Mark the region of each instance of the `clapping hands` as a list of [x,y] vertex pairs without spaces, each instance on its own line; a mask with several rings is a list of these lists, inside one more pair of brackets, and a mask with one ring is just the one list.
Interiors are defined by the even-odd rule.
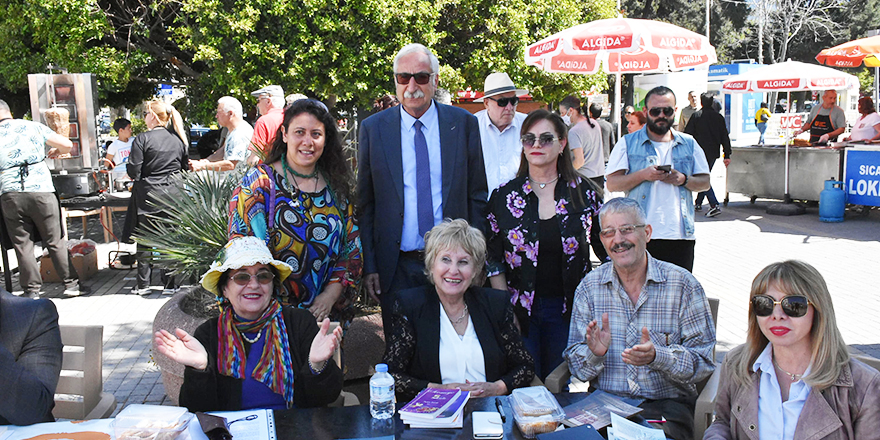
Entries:
[[[586,332],[587,345],[595,356],[605,356],[610,345],[611,341],[611,334],[608,313],[603,313],[601,325],[595,320],[589,323]],[[648,328],[643,326],[640,343],[624,350],[622,354],[622,358],[623,362],[636,366],[642,366],[650,364],[656,358],[656,351],[653,343],[650,338],[650,334]]]
[[650,364],[654,360],[656,353],[653,343],[650,338],[649,330],[643,326],[641,339],[639,344],[624,350],[622,356],[624,362],[636,366],[642,366]]
[[608,313],[603,313],[601,328],[595,319],[588,324],[586,335],[588,346],[595,356],[603,356],[606,354],[611,342],[611,336],[609,318]]

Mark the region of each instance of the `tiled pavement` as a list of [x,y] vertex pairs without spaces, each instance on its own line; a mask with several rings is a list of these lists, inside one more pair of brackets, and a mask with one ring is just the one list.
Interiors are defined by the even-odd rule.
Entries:
[[[817,267],[825,278],[833,297],[838,324],[847,343],[875,357],[880,357],[880,278],[880,211],[875,209],[866,217],[848,216],[844,223],[831,224],[818,222],[818,208],[810,208],[805,216],[779,217],[767,215],[764,208],[771,202],[759,200],[755,205],[742,196],[732,195],[733,199],[720,216],[710,219],[698,215],[695,273],[709,296],[721,299],[718,327],[718,348],[721,353],[745,340],[747,298],[752,278],[767,264],[784,259],[802,259]],[[158,289],[145,297],[129,294],[135,275],[133,270],[120,271],[107,269],[107,253],[118,247],[114,244],[99,244],[99,273],[86,283],[92,287],[92,294],[74,298],[62,298],[60,285],[45,284],[46,295],[58,306],[61,324],[104,324],[104,388],[118,397],[118,409],[129,403],[167,404],[158,369],[150,359],[152,318],[170,296]],[[90,237],[100,242],[100,225],[94,217],[89,224]],[[71,236],[79,236],[78,222],[71,222]],[[114,224],[123,225],[120,218]]]

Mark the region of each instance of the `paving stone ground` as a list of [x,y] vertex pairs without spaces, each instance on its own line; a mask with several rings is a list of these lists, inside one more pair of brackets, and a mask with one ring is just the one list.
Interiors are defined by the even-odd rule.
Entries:
[[[818,208],[812,206],[803,216],[783,217],[767,215],[765,209],[772,201],[759,200],[753,205],[744,196],[732,195],[731,202],[717,218],[706,218],[698,214],[696,229],[697,240],[694,272],[709,296],[721,299],[718,326],[718,351],[722,353],[745,341],[747,301],[751,280],[767,264],[785,259],[801,259],[815,266],[823,274],[832,294],[838,324],[848,344],[874,357],[880,357],[880,298],[877,287],[880,280],[880,213],[876,208],[867,216],[848,215],[844,223],[823,223],[818,221]],[[117,397],[119,409],[130,403],[169,404],[163,389],[158,369],[151,359],[151,334],[153,317],[171,295],[157,287],[151,294],[143,297],[130,294],[136,272],[132,270],[117,271],[107,268],[107,253],[118,248],[112,243],[98,245],[100,272],[86,283],[93,290],[90,294],[74,298],[64,298],[60,284],[44,284],[44,290],[57,306],[62,324],[99,324],[104,326],[104,389]],[[103,240],[99,221],[93,217],[89,221],[88,236],[99,242]],[[70,235],[77,238],[81,233],[79,221],[71,221]],[[14,279],[15,293],[21,294],[16,275]],[[122,226],[119,215],[113,224]],[[123,245],[122,250],[131,250],[132,245]]]

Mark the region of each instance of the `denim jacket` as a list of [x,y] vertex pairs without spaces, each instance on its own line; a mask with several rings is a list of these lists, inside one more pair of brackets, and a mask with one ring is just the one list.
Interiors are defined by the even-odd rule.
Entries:
[[[634,133],[625,136],[627,157],[629,167],[627,174],[643,169],[651,165],[656,165],[658,155],[653,144],[647,136],[647,127]],[[700,148],[692,136],[670,129],[674,144],[672,148],[673,168],[687,176],[692,176],[694,168],[694,148]],[[680,210],[684,227],[684,239],[692,239],[694,235],[694,206],[692,192],[683,186],[678,187]],[[644,211],[648,212],[648,200],[653,182],[645,181],[633,188],[627,193],[627,197],[636,200]]]

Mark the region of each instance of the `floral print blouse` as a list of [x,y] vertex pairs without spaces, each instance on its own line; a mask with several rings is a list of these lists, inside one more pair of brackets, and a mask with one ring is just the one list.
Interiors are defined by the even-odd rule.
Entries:
[[[535,295],[539,242],[540,219],[538,212],[538,197],[534,193],[528,176],[521,176],[510,181],[493,192],[488,203],[488,221],[490,226],[487,262],[489,277],[505,273],[511,299],[521,323],[528,320]],[[582,178],[578,176],[577,181],[566,182],[561,177],[555,185],[556,214],[555,218],[559,223],[564,254],[561,283],[565,298],[564,315],[570,315],[575,288],[591,268],[589,256],[590,235],[593,216],[598,214],[601,204],[598,196]],[[593,246],[603,246],[600,242]]]

